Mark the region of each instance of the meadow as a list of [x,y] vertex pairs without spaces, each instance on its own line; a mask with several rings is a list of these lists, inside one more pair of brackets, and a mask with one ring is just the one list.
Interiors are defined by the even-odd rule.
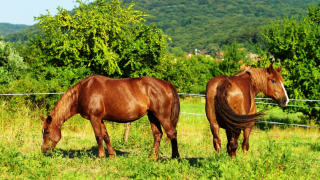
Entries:
[[[18,107],[13,110],[3,101],[0,105],[0,179],[7,179],[319,179],[320,161],[320,133],[318,127],[300,127],[285,125],[272,125],[264,123],[257,123],[250,137],[250,150],[244,155],[239,145],[236,158],[231,159],[226,152],[227,141],[224,129],[220,130],[222,145],[221,156],[213,149],[212,136],[208,122],[205,116],[204,101],[200,98],[186,98],[181,100],[181,113],[177,129],[178,133],[178,145],[181,158],[171,160],[171,144],[164,134],[162,140],[157,161],[147,160],[153,145],[153,135],[146,116],[131,124],[131,129],[128,141],[124,143],[125,124],[121,124],[109,122],[105,123],[113,146],[117,154],[116,159],[97,159],[98,148],[90,122],[77,115],[65,122],[62,131],[62,137],[55,150],[52,157],[47,157],[41,154],[40,149],[42,139],[41,128],[42,122],[38,115],[45,115],[45,111],[41,108],[32,110],[24,106]],[[289,123],[303,123],[303,119],[300,114],[284,114],[280,108],[275,107],[268,111],[268,115],[262,120]],[[242,138],[241,135],[238,142],[241,146]],[[187,114],[183,112],[195,113],[200,115]]]

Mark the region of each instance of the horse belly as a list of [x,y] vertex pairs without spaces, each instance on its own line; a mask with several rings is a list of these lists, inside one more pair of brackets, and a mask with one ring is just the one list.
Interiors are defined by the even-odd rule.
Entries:
[[117,100],[111,101],[107,101],[109,102],[105,104],[105,115],[103,119],[105,119],[110,121],[121,122],[128,122],[136,120],[140,118],[148,113],[148,106],[145,102],[140,99],[136,98],[117,98]]
[[113,107],[108,109],[103,119],[110,121],[121,122],[130,122],[138,119],[147,114],[147,110],[149,110],[144,106],[137,106],[133,107],[124,105],[125,106],[119,107]]

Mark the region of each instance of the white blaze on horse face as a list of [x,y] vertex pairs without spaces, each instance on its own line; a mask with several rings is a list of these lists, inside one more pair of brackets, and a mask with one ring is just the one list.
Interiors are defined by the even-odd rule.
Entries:
[[286,91],[282,82],[280,82],[284,92],[287,99],[286,104],[287,105],[289,101],[289,98]]

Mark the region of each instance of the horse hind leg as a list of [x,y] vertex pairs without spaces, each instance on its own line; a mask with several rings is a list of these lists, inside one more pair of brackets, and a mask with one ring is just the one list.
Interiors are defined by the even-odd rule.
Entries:
[[243,136],[243,140],[242,147],[244,154],[249,150],[249,136],[251,132],[252,128],[251,126],[250,128],[246,128],[244,131]]
[[169,117],[157,117],[157,118],[160,122],[160,123],[165,130],[169,139],[171,140],[172,152],[172,158],[179,158],[180,156],[178,150],[177,136],[177,132],[173,124],[170,119],[170,115],[167,116]]
[[219,130],[220,128],[218,124],[216,124],[210,123],[211,133],[212,131],[213,137],[213,144],[216,151],[220,154],[221,142],[221,140],[219,134]]
[[172,158],[179,158],[180,156],[178,150],[177,137],[177,133],[176,129],[172,126],[170,127],[164,127],[164,128],[166,131],[167,135],[171,141],[172,151]]
[[215,115],[215,110],[213,106],[211,105],[215,103],[210,102],[206,102],[206,112],[207,118],[210,124],[210,128],[213,136],[213,145],[216,151],[220,154],[221,142],[220,136],[219,133],[220,127],[218,123],[217,122],[217,118],[218,118],[216,114]]
[[105,124],[104,125],[103,121],[101,121],[101,129],[103,136],[103,138],[106,144],[109,155],[110,160],[111,159],[116,157],[116,154],[112,146],[107,130]]
[[226,131],[228,141],[227,148],[228,153],[232,159],[235,155],[236,157],[236,153],[238,145],[238,138],[240,134],[240,133],[233,132],[232,130],[228,129]]
[[153,154],[155,156],[153,157],[155,160],[158,159],[158,152],[160,144],[161,139],[163,134],[160,124],[159,120],[150,112],[149,111],[148,116],[151,126],[153,132],[154,142],[153,149],[151,153],[149,158],[152,158]]

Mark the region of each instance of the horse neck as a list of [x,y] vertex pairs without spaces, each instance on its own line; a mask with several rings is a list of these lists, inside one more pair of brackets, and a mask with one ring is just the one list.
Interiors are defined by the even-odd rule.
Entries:
[[75,114],[70,114],[70,110],[69,108],[69,113],[67,112],[68,108],[67,108],[62,111],[60,110],[64,108],[60,108],[59,110],[53,110],[50,114],[50,115],[52,118],[52,123],[57,127],[61,128],[62,124],[67,120]]
[[267,73],[266,69],[256,68],[248,70],[248,71],[250,74],[250,82],[253,88],[253,92],[254,98],[258,93],[263,92],[265,94],[266,94],[267,88]]
[[57,127],[61,128],[62,124],[71,117],[76,114],[76,111],[74,110],[77,105],[78,98],[80,85],[79,83],[67,90],[63,96],[59,99],[54,108],[51,112],[50,115],[52,118],[53,122]]

